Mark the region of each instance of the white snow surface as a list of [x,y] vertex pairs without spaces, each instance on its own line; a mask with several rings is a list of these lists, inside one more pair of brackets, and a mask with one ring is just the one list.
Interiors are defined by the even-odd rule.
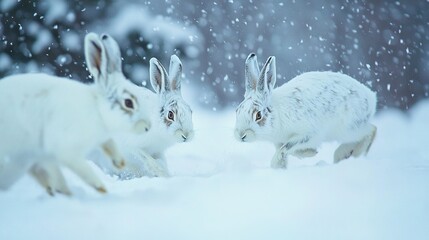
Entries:
[[88,187],[69,171],[64,170],[74,197],[57,196],[49,197],[30,176],[24,177],[6,192],[0,192],[0,239],[426,239],[429,235],[429,157],[428,150],[429,120],[429,101],[425,101],[410,110],[407,115],[395,110],[385,110],[376,115],[374,122],[378,127],[378,134],[368,156],[344,161],[336,165],[332,164],[332,155],[338,143],[329,143],[322,146],[318,155],[310,159],[290,158],[290,167],[286,170],[269,169],[269,164],[275,148],[266,142],[240,143],[233,138],[235,115],[233,109],[222,112],[210,112],[193,109],[196,134],[192,143],[174,145],[167,153],[169,167],[172,174],[170,178],[141,178],[125,181],[120,181],[104,174],[94,166],[98,174],[108,187],[108,194],[100,195]]

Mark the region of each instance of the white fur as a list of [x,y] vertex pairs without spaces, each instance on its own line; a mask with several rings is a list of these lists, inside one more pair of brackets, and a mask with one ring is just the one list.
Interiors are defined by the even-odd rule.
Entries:
[[[126,80],[122,73],[119,48],[116,43],[111,37],[104,35],[99,38],[95,33],[89,33],[85,39],[85,51],[88,67],[95,80],[95,84],[87,85],[73,80],[41,74],[28,74],[16,75],[0,80],[0,143],[0,188],[7,188],[23,174],[30,170],[39,182],[50,191],[55,191],[70,194],[61,174],[59,167],[63,165],[69,168],[90,185],[101,192],[105,191],[103,184],[92,171],[85,158],[91,149],[103,145],[117,166],[123,165],[123,160],[111,142],[112,136],[119,133],[140,134],[149,130],[150,126],[147,96],[139,94],[139,88]],[[125,101],[133,101],[133,108],[126,108]]]
[[[323,141],[336,141],[343,143],[335,154],[335,163],[352,155],[357,156],[368,150],[375,135],[376,128],[369,122],[376,110],[376,94],[368,88],[354,79],[344,74],[331,72],[307,72],[296,77],[278,88],[274,88],[276,79],[275,58],[270,56],[260,73],[255,54],[250,54],[246,61],[246,89],[245,98],[237,110],[235,135],[238,140],[245,142],[257,140],[265,140],[276,144],[277,151],[272,162],[272,167],[287,167],[286,156],[291,154],[303,157],[313,156],[317,153],[316,149]],[[256,121],[257,111],[261,112],[261,120]]]
[[[172,55],[168,74],[161,63],[155,58],[150,59],[150,80],[155,93],[149,91],[152,104],[151,116],[152,128],[145,134],[137,136],[121,136],[115,139],[124,155],[127,161],[127,166],[122,169],[117,169],[107,165],[99,156],[93,158],[94,162],[98,164],[103,170],[110,174],[117,175],[122,179],[126,179],[144,176],[167,176],[169,175],[164,154],[165,150],[176,143],[187,142],[191,140],[194,134],[191,109],[181,96],[181,86],[182,64],[177,56]],[[168,120],[169,111],[173,111],[174,120]]]

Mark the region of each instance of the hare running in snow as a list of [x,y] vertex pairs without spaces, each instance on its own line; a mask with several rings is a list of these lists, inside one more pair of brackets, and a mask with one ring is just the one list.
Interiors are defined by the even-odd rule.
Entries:
[[120,53],[117,43],[108,35],[98,36],[91,32],[85,39],[85,50],[87,65],[95,81],[91,86],[73,80],[41,74],[22,74],[5,78],[0,81],[0,146],[0,188],[8,188],[26,172],[30,171],[40,184],[51,194],[58,192],[65,194],[71,194],[60,170],[60,166],[66,166],[88,184],[100,192],[106,192],[104,185],[93,172],[86,159],[88,152],[96,147],[101,146],[113,161],[115,166],[120,167],[124,166],[124,161],[115,144],[112,140],[112,136],[118,133],[141,134],[149,130],[151,126],[147,96],[140,94],[138,87],[126,80],[122,73]]
[[271,162],[272,168],[287,168],[287,155],[294,155],[298,157],[310,157],[316,155],[318,146],[325,141],[337,141],[341,143],[334,153],[334,164],[351,156],[357,157],[368,152],[376,134],[376,127],[369,122],[376,110],[376,94],[367,87],[345,74],[330,72],[307,72],[296,77],[279,87],[274,88],[276,80],[276,72],[275,57],[269,57],[260,72],[255,54],[251,53],[247,58],[245,64],[245,72],[246,88],[244,99],[237,108],[236,117],[235,136],[239,141],[246,142],[257,140],[265,140],[274,143],[276,147],[276,152]]

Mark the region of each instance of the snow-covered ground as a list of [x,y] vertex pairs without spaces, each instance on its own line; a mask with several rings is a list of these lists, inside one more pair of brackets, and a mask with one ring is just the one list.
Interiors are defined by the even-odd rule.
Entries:
[[292,158],[288,170],[273,170],[268,167],[275,148],[266,143],[239,143],[233,138],[234,110],[216,113],[194,110],[196,134],[193,142],[176,146],[167,151],[168,163],[173,176],[167,179],[155,178],[143,178],[126,181],[119,181],[96,170],[107,185],[109,194],[99,195],[84,184],[70,172],[66,171],[66,176],[74,196],[70,198],[62,196],[49,197],[29,176],[24,177],[7,192],[0,192],[0,239],[428,239],[429,233],[429,118],[429,100],[413,108],[408,115],[392,110],[386,110],[379,113],[374,121],[378,128],[378,135],[367,157],[352,159],[333,165],[331,160],[336,144],[330,143],[322,146],[320,153],[315,158],[301,160]]

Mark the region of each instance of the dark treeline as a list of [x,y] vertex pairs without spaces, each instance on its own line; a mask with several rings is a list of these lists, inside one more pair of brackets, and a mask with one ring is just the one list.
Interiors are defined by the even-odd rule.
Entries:
[[166,62],[172,54],[178,54],[184,61],[187,84],[199,90],[195,92],[198,102],[209,107],[219,108],[233,106],[242,99],[244,88],[244,60],[251,51],[257,53],[261,65],[270,54],[277,57],[278,84],[284,83],[300,73],[315,70],[341,71],[357,79],[378,92],[379,107],[395,107],[405,110],[420,100],[429,96],[429,20],[429,3],[425,1],[337,1],[278,1],[234,0],[213,2],[192,0],[186,1],[114,1],[110,0],[72,1],[33,1],[23,0],[15,4],[8,0],[1,4],[1,17],[0,33],[2,37],[0,48],[0,77],[19,72],[42,71],[86,81],[90,81],[84,63],[82,44],[84,35],[89,31],[108,32],[117,38],[123,52],[125,74],[138,83],[148,79],[147,66],[150,57],[155,56]]

